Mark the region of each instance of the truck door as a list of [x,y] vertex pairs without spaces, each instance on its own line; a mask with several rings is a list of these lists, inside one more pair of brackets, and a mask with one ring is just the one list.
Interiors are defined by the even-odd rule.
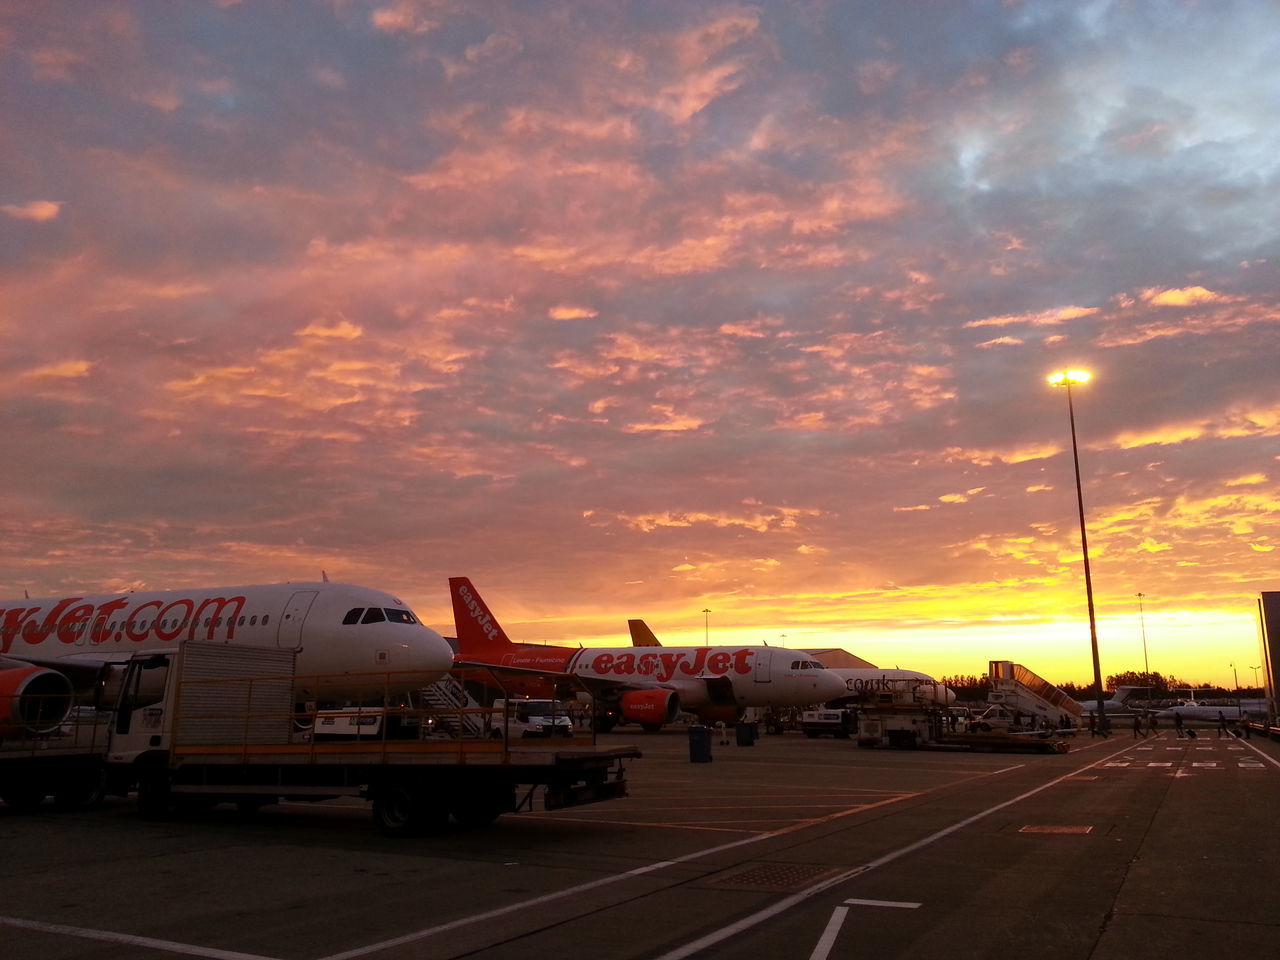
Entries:
[[300,650],[302,645],[301,640],[302,627],[309,609],[319,591],[300,591],[294,593],[289,600],[281,617],[278,630],[277,647],[283,649]]

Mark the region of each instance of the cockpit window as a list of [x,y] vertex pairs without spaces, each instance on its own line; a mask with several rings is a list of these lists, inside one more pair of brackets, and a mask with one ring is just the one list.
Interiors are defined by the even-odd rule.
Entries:
[[380,622],[384,622],[386,618],[381,608],[369,608],[365,613],[361,621],[362,624],[368,624]]
[[824,664],[818,661],[809,661],[809,666],[813,669],[826,669]]
[[409,611],[404,609],[384,608],[383,611],[388,621],[395,623],[412,624],[417,623],[416,617]]
[[361,615],[364,613],[364,608],[355,608],[347,612],[342,622],[345,625],[350,625],[359,623]]

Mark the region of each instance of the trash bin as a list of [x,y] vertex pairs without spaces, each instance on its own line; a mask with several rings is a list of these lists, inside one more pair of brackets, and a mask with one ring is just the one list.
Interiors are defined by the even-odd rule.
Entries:
[[704,725],[695,724],[688,727],[689,749],[689,758],[691,763],[703,763],[712,761],[711,729]]
[[754,746],[758,736],[758,728],[756,723],[752,722],[739,722],[736,726],[736,742],[738,746]]

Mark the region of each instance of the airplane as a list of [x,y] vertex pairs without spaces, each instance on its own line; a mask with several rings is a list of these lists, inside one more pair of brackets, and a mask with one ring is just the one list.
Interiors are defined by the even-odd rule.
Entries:
[[840,677],[845,682],[847,691],[844,697],[859,696],[880,691],[888,691],[906,683],[913,684],[917,698],[945,705],[952,705],[956,699],[955,692],[927,674],[912,670],[880,668],[830,668],[830,672]]
[[[328,581],[107,594],[84,594],[38,599],[0,600],[0,737],[19,731],[46,732],[62,722],[75,704],[100,704],[112,667],[141,651],[169,649],[186,639],[296,650],[297,696],[301,702],[317,696],[307,676],[413,672],[410,687],[419,688],[452,668],[453,650],[439,633],[421,623],[402,600],[380,590]],[[341,696],[342,687],[326,682],[325,697]]]
[[[1135,692],[1147,688],[1135,686],[1118,686],[1111,696],[1101,702],[1105,715],[1116,713],[1132,713],[1135,709],[1127,703]],[[1094,699],[1078,701],[1082,709],[1083,715],[1093,715],[1097,713],[1098,701]]]
[[764,646],[715,646],[669,647],[638,653],[630,646],[592,647],[520,646],[512,642],[467,577],[449,578],[459,651],[458,664],[504,666],[572,676],[588,684],[599,702],[616,707],[623,721],[638,722],[647,733],[673,721],[680,710],[692,711],[704,722],[733,722],[744,707],[799,706],[823,702],[845,693],[844,683],[818,663],[791,650]]
[[1185,720],[1217,721],[1220,712],[1225,720],[1239,720],[1243,712],[1249,713],[1253,719],[1264,719],[1266,715],[1266,701],[1262,699],[1252,699],[1240,700],[1237,704],[1218,706],[1202,703],[1193,699],[1187,699],[1167,708],[1154,710],[1154,715],[1159,719],[1172,719],[1176,716],[1180,716]]
[[[822,667],[845,683],[845,693],[834,699],[841,700],[878,691],[888,691],[904,681],[918,681],[915,685],[918,695],[924,699],[949,705],[955,702],[956,697],[954,691],[942,685],[931,676],[916,671],[899,669]],[[643,619],[630,619],[628,624],[633,646],[662,646]],[[805,669],[801,660],[792,663],[792,669]],[[817,663],[810,658],[809,663]]]

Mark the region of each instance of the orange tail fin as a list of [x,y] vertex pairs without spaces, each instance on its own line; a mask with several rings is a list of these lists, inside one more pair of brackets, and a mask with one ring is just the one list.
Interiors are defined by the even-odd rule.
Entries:
[[467,577],[452,577],[449,581],[459,652],[463,657],[472,657],[484,651],[504,651],[514,645]]
[[645,621],[640,619],[630,619],[628,624],[633,646],[662,646]]

